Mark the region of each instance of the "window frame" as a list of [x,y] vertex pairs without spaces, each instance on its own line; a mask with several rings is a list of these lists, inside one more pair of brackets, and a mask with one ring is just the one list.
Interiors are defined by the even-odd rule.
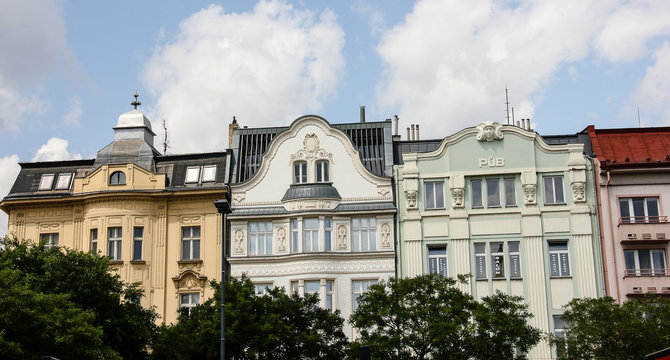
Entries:
[[112,172],[109,177],[109,185],[125,185],[126,183],[126,173],[120,170],[118,170]]
[[123,232],[122,227],[107,227],[108,250],[107,255],[113,261],[122,261],[122,237]]
[[254,283],[255,293],[256,296],[263,296],[268,294],[270,290],[274,289],[274,284],[270,282],[271,283]]
[[[550,278],[567,278],[572,277],[570,254],[570,249],[568,240],[548,240],[547,249],[549,265],[549,272]],[[565,247],[565,249],[559,248],[556,246]],[[557,267],[553,267],[555,263]],[[551,249],[553,245],[554,249]],[[557,260],[554,262],[554,258]]]
[[325,160],[319,160],[315,162],[315,182],[320,183],[326,183],[330,182],[330,170],[329,161]]
[[[427,256],[428,274],[436,274],[444,276],[448,276],[448,250],[446,244],[442,245],[429,245],[427,248]],[[443,253],[435,253],[435,251],[443,251]],[[444,260],[442,264],[440,260]]]
[[[490,176],[474,176],[469,178],[470,190],[469,188],[470,200],[470,207],[473,209],[488,209],[511,208],[517,207],[516,190],[517,177],[513,175],[509,174],[508,175]],[[496,191],[492,192],[492,183],[496,183],[495,187]],[[478,194],[474,193],[477,188]],[[512,187],[508,187],[511,182]],[[490,201],[495,199],[495,201]]]
[[[201,260],[200,255],[200,251],[201,247],[200,244],[202,235],[200,226],[181,226],[181,261],[196,261]],[[184,254],[185,246],[188,243],[188,254]],[[185,236],[185,230],[188,230],[188,236]],[[197,236],[193,235],[196,233],[197,228]],[[197,254],[195,253],[197,248]]]
[[487,243],[483,242],[477,242],[473,244],[475,257],[475,263],[474,261],[475,269],[475,276],[476,280],[488,280],[487,263]]
[[292,171],[293,184],[303,184],[308,183],[307,172],[307,162],[301,160],[293,162]]
[[[248,223],[248,256],[265,256],[272,255],[273,235],[273,226],[272,221],[254,221]],[[262,253],[260,244],[262,246]]]
[[[186,308],[186,313],[190,315],[191,310],[200,304],[200,292],[189,292],[187,293],[180,293],[179,300],[179,309]],[[184,302],[185,296],[188,301]],[[194,300],[195,297],[195,302]]]
[[[625,276],[633,276],[637,277],[652,276],[663,276],[668,275],[666,253],[665,249],[661,248],[651,248],[647,249],[624,249],[624,254]],[[647,269],[641,267],[640,252],[642,251],[647,251],[649,256],[649,263],[651,267]],[[634,268],[629,268],[629,259],[628,254],[632,254],[633,256]],[[654,255],[656,254],[660,254],[662,264],[656,264],[657,260]]]
[[493,241],[489,243],[491,266],[491,278],[494,280],[503,280],[507,278],[505,272],[505,242],[501,241]]
[[93,228],[91,229],[90,230],[90,250],[95,254],[99,253],[98,252],[98,230],[97,228]]
[[[561,173],[561,175],[546,175],[542,176],[543,189],[544,193],[544,205],[563,205],[567,204],[566,201],[564,182],[564,177]],[[556,189],[559,188],[556,184],[556,179],[560,179],[560,194],[562,198],[558,202]],[[551,180],[551,193],[547,187],[547,180]],[[553,201],[549,202],[549,193]]]
[[215,182],[216,180],[217,165],[204,165],[203,167],[202,165],[201,176],[201,181],[202,183]]
[[44,243],[44,249],[49,249],[59,245],[59,233],[41,233],[40,236],[40,243]]
[[196,184],[200,182],[201,168],[201,166],[189,166],[186,168],[184,182],[186,184]]
[[378,284],[378,279],[352,279],[352,287],[351,285],[352,293],[352,312],[356,311],[358,307],[358,298],[363,294],[368,291],[370,286]]
[[[432,180],[428,181],[424,181],[424,206],[425,210],[436,210],[445,209],[444,181],[436,180]],[[441,196],[438,195],[438,188],[441,193]]]
[[[659,223],[661,218],[660,213],[660,196],[632,196],[628,197],[618,197],[620,219],[620,223]],[[635,207],[635,200],[642,200],[643,209],[641,209],[644,214],[638,216]],[[656,215],[651,215],[649,204],[651,200],[655,201],[656,208],[655,209]],[[625,200],[627,207],[628,216],[623,216],[624,214],[622,205]],[[638,220],[641,216],[642,220]],[[629,215],[633,214],[633,216]]]
[[[302,253],[315,252],[319,251],[320,236],[319,238],[320,223],[319,218],[302,218]],[[315,222],[315,225],[312,223]]]
[[[72,182],[73,174],[71,173],[60,173],[57,178],[54,189],[57,190],[69,190]],[[61,179],[63,179],[66,178],[68,179],[65,182],[65,184],[61,184]]]
[[[376,217],[353,217],[351,220],[351,224],[350,228],[351,232],[351,240],[352,252],[362,252],[377,251],[377,221]],[[363,234],[367,235],[365,241],[363,239]],[[365,221],[368,225],[364,226],[362,221]],[[362,245],[366,243],[366,247]]]
[[[509,279],[523,279],[523,273],[522,271],[523,267],[521,263],[521,245],[520,241],[507,241],[507,256],[509,264]],[[511,249],[514,243],[516,250]],[[518,269],[515,272],[515,264]]]
[[[143,260],[143,247],[144,227],[135,226],[133,229],[133,248],[132,261],[139,261]],[[138,233],[139,230],[139,235]]]
[[[40,178],[40,182],[38,187],[38,191],[47,191],[52,189],[55,177],[55,173],[52,173],[48,174],[42,174]],[[46,183],[44,182],[48,181],[48,187]]]

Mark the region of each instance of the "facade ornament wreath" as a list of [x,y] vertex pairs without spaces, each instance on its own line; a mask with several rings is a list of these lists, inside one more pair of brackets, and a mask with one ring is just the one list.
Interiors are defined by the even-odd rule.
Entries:
[[499,140],[503,139],[502,124],[496,122],[486,121],[488,122],[483,122],[476,126],[477,131],[478,129],[478,133],[475,138],[479,141],[487,141],[489,142],[495,140]]

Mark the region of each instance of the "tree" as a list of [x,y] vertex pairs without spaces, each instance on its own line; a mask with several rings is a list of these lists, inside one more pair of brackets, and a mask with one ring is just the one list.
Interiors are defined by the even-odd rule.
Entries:
[[670,344],[670,302],[659,297],[650,297],[639,300],[630,300],[620,305],[611,297],[598,298],[574,299],[565,306],[562,318],[567,324],[564,336],[550,336],[550,342],[557,347],[557,353],[560,359],[641,359],[646,355],[665,348]]
[[430,357],[436,359],[462,359],[466,358],[485,359],[510,359],[516,348],[521,355],[540,341],[540,332],[526,324],[531,316],[521,298],[500,294],[483,298],[481,303],[455,286],[458,282],[466,283],[466,277],[461,277],[457,280],[437,275],[423,275],[412,278],[392,279],[373,286],[358,299],[358,307],[351,317],[351,323],[360,331],[361,337],[359,344],[370,344],[373,357],[384,359],[424,359]]
[[[347,339],[342,330],[343,320],[338,314],[319,307],[317,295],[307,295],[302,297],[297,294],[286,294],[283,288],[271,289],[267,295],[257,296],[253,284],[249,279],[243,277],[239,279],[231,278],[226,285],[226,358],[233,359],[340,359],[344,357],[347,343]],[[216,295],[188,312],[181,311],[176,324],[162,327],[156,340],[152,355],[154,359],[218,359],[220,355],[220,284],[211,282]]]
[[125,285],[110,266],[108,258],[89,253],[55,247],[51,248],[5,237],[0,247],[0,328],[0,345],[5,344],[10,346],[0,346],[0,356],[6,350],[7,357],[29,357],[49,355],[61,358],[109,358],[140,359],[147,358],[151,341],[157,330],[155,323],[156,313],[152,310],[144,309],[133,301],[141,292],[137,285]]

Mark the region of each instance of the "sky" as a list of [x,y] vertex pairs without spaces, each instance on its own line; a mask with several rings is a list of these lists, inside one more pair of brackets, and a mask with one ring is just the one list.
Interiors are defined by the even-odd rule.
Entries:
[[[225,150],[228,144],[228,125],[234,116],[242,126],[286,126],[301,115],[316,114],[333,123],[358,122],[360,106],[365,106],[367,121],[379,121],[399,115],[402,138],[409,124],[421,125],[421,138],[442,138],[486,120],[507,123],[506,89],[515,120],[530,118],[535,131],[545,135],[577,133],[590,124],[603,128],[670,125],[670,13],[670,0],[429,0],[271,1],[125,0],[109,1],[3,0],[0,6],[0,198],[8,193],[23,162],[91,158],[114,138],[112,129],[120,115],[130,110],[135,91],[143,104],[138,108],[151,120],[156,135],[156,148],[163,151],[163,121],[168,130],[168,153],[195,153]],[[0,213],[0,236],[7,231],[7,218]]]

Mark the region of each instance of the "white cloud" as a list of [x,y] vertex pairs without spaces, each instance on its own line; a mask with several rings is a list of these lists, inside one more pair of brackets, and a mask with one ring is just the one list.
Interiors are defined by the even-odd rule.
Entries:
[[307,10],[300,10],[281,1],[260,1],[250,13],[227,13],[219,6],[213,5],[192,15],[180,23],[180,32],[172,42],[158,48],[146,65],[143,77],[148,89],[158,97],[152,116],[154,124],[165,118],[169,125],[171,147],[176,152],[221,150],[227,147],[227,126],[234,114],[243,125],[254,126],[284,125],[305,113],[319,111],[325,98],[335,93],[339,75],[344,65],[343,48],[344,34],[331,11],[327,10],[317,14]]
[[663,46],[653,55],[655,63],[647,68],[644,78],[640,82],[635,90],[634,97],[637,103],[641,105],[646,112],[659,112],[663,113],[663,122],[670,125],[670,107],[667,105],[670,104],[670,43],[664,42]]
[[35,95],[29,96],[24,95],[2,83],[2,79],[0,76],[0,132],[10,129],[16,129],[19,121],[25,114],[30,113],[43,114],[45,110],[46,104],[44,100]]
[[76,96],[70,98],[70,107],[68,113],[65,115],[64,120],[65,125],[77,125],[80,123],[80,119],[83,113],[82,106],[83,106],[81,98]]
[[386,25],[383,13],[380,9],[376,8],[369,4],[361,2],[359,2],[352,6],[352,11],[368,16],[368,24],[370,28],[372,36],[377,36],[381,35],[383,31],[386,27]]
[[82,159],[81,155],[77,153],[70,153],[67,148],[68,146],[68,141],[60,138],[52,137],[54,138],[49,139],[47,143],[41,146],[34,156],[31,161],[35,162],[40,161],[75,160]]
[[[438,137],[448,135],[462,128],[487,120],[505,122],[505,87],[510,86],[517,119],[532,117],[535,101],[541,100],[542,91],[565,67],[595,55],[613,61],[624,61],[644,56],[645,46],[651,38],[667,33],[659,19],[670,19],[668,6],[652,6],[650,2],[583,0],[544,1],[524,0],[513,2],[486,0],[420,0],[403,22],[384,34],[377,50],[385,65],[383,79],[377,86],[377,98],[382,112],[399,114],[410,123],[421,122],[422,128]],[[626,39],[626,50],[635,53],[627,57],[620,56],[610,49],[612,27],[620,21],[618,17],[625,9],[633,10],[652,16],[652,23],[637,34]]]
[[[19,158],[17,155],[11,155],[0,158],[0,199],[4,198],[9,192],[19,172],[20,168],[18,164]],[[8,216],[2,211],[0,211],[0,238],[7,234],[8,226]]]

